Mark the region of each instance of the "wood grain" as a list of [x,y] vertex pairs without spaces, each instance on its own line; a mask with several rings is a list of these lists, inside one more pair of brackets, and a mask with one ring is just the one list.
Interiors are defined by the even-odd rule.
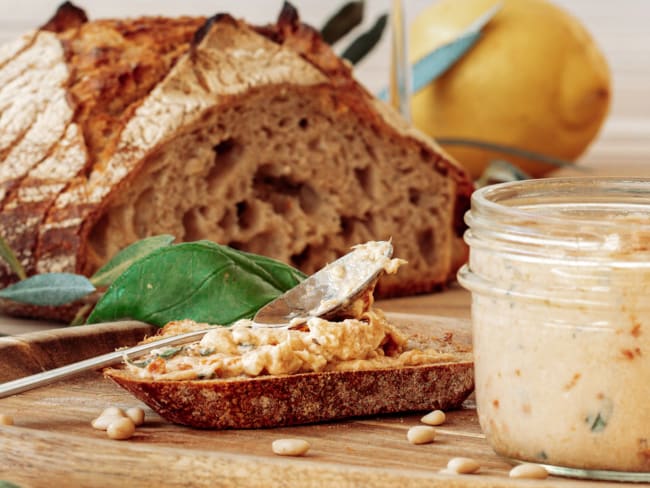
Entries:
[[[373,487],[397,485],[401,487],[509,487],[523,485],[506,477],[511,466],[493,453],[481,433],[471,401],[458,411],[448,412],[448,421],[438,428],[438,440],[430,445],[411,445],[405,440],[408,428],[419,423],[421,413],[369,417],[307,426],[270,429],[214,431],[192,429],[167,423],[146,408],[147,422],[129,441],[110,441],[104,432],[91,429],[90,421],[109,405],[127,407],[139,404],[135,399],[96,373],[90,373],[76,379],[0,400],[0,412],[13,415],[15,426],[0,426],[0,477],[27,487],[75,486],[86,487],[163,486],[167,487],[210,486],[272,487],[279,486],[356,486]],[[78,346],[70,349],[66,361],[79,359],[91,352],[102,353],[116,346],[134,342],[149,331],[140,325],[134,328],[123,325],[115,329],[90,327],[63,329],[36,336],[37,349],[31,350],[36,362],[49,345],[69,341],[72,333]],[[313,446],[305,458],[278,457],[271,453],[271,441],[285,436],[307,439]],[[393,314],[394,322],[411,321],[454,330],[458,334],[468,330],[467,320],[403,314]],[[440,473],[449,459],[456,456],[470,456],[480,461],[482,468],[478,475],[453,476]],[[4,354],[13,349],[31,349],[33,334],[16,341],[11,338],[0,339],[0,369],[6,377],[22,373],[5,373],[15,361]],[[550,478],[529,484],[538,487],[586,487],[594,484],[566,479]],[[624,484],[600,483],[604,487],[620,487]],[[34,365],[25,365],[23,372],[32,371]],[[88,340],[79,341],[84,332]]]

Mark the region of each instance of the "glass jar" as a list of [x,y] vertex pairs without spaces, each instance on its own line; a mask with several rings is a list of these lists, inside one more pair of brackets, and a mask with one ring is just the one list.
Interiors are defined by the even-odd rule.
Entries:
[[512,460],[541,463],[553,474],[592,478],[650,482],[650,179],[585,178],[531,180],[490,186],[474,192],[466,221],[469,227],[464,238],[470,247],[469,263],[459,271],[459,282],[472,293],[472,312],[477,409],[481,426],[494,451]]

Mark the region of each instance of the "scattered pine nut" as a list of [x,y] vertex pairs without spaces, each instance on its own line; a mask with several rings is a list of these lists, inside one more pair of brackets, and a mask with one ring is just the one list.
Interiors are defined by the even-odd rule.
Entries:
[[535,464],[528,463],[524,463],[514,467],[510,470],[509,475],[512,478],[542,479],[546,479],[548,477],[548,473],[546,469],[542,466]]
[[306,454],[310,447],[310,444],[306,440],[293,438],[287,439],[278,439],[272,442],[272,449],[273,453],[283,456],[302,456]]
[[124,440],[128,439],[134,435],[135,431],[135,426],[133,422],[130,418],[126,417],[116,417],[113,422],[109,424],[106,430],[108,437],[115,440]]
[[470,458],[458,457],[450,460],[447,465],[447,472],[458,474],[469,474],[477,472],[480,468],[480,464],[476,461]]
[[421,422],[428,425],[435,426],[442,425],[446,421],[446,417],[445,413],[441,410],[435,410],[425,415],[421,418]]
[[9,425],[14,425],[14,421],[12,416],[5,414],[0,414],[0,425],[6,425],[11,426]]
[[126,412],[126,416],[132,420],[135,426],[139,426],[143,424],[145,419],[145,413],[143,409],[139,407],[130,407]]
[[107,430],[108,426],[115,421],[121,419],[126,418],[126,417],[112,414],[114,415],[109,414],[107,415],[102,414],[91,422],[92,427],[98,430]]
[[115,406],[111,406],[104,409],[100,416],[108,416],[121,417],[125,417],[126,415],[123,409]]
[[410,428],[407,433],[407,438],[410,443],[415,444],[425,444],[430,443],[434,441],[436,436],[436,432],[434,428],[430,426],[423,426],[419,425]]

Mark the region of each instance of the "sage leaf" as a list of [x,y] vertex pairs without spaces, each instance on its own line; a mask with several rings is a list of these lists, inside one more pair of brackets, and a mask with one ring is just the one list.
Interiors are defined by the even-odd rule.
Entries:
[[[417,92],[446,72],[470,50],[481,37],[482,30],[501,8],[501,4],[497,3],[480,16],[453,40],[440,46],[417,61],[413,66],[411,76],[412,93]],[[388,88],[383,88],[377,96],[383,100],[388,100]]]
[[478,179],[475,182],[475,187],[478,188],[493,184],[514,181],[520,181],[532,178],[531,176],[513,164],[503,160],[492,160]]
[[364,11],[364,1],[352,1],[345,4],[327,21],[321,30],[321,35],[323,39],[327,44],[332,45],[341,39],[353,29],[360,24],[363,19]]
[[0,256],[8,265],[13,272],[22,280],[26,278],[26,273],[22,265],[18,260],[10,247],[5,240],[5,239],[0,236]]
[[435,139],[437,143],[443,146],[462,146],[483,149],[534,161],[557,167],[571,167],[583,172],[588,173],[591,169],[578,166],[567,160],[560,159],[552,156],[516,147],[485,141],[474,139],[450,137],[440,137]]
[[88,295],[96,290],[92,284],[85,276],[68,273],[46,273],[32,276],[0,290],[0,297],[18,302],[44,306],[57,306],[71,303]]
[[372,27],[358,37],[345,49],[341,55],[341,57],[348,60],[354,65],[361,61],[376,45],[380,40],[387,24],[388,16],[387,14],[382,14]]
[[119,252],[107,263],[96,272],[89,280],[97,287],[108,286],[132,264],[139,259],[144,257],[159,248],[171,245],[175,238],[170,235],[158,235],[140,240],[130,245]]
[[301,272],[272,259],[243,252],[207,241],[197,241],[160,248],[134,263],[116,279],[99,301],[86,322],[93,323],[130,318],[161,326],[173,320],[188,319],[213,324],[228,325],[241,318],[251,318],[259,308],[297,284],[306,276]]

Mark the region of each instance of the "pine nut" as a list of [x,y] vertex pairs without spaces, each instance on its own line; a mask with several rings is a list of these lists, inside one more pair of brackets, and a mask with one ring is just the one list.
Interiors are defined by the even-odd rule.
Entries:
[[12,416],[5,414],[0,414],[0,425],[6,425],[11,426],[9,425],[14,425],[14,421]]
[[275,454],[285,456],[301,456],[307,453],[310,447],[310,443],[302,439],[289,438],[291,439],[279,439],[272,442],[272,450]]
[[143,424],[145,419],[145,413],[143,409],[139,407],[131,407],[126,412],[126,416],[132,420],[135,426],[139,426]]
[[446,421],[446,417],[445,413],[441,410],[434,410],[421,418],[421,422],[425,424],[433,426],[437,426],[442,424]]
[[109,424],[106,430],[109,438],[117,440],[123,440],[128,439],[134,435],[135,431],[135,426],[133,422],[130,418],[126,417],[119,417]]
[[126,415],[123,409],[115,406],[111,406],[104,409],[100,415],[101,416],[125,417]]
[[109,414],[107,415],[102,414],[91,422],[92,427],[98,430],[107,430],[108,426],[115,421],[121,419],[125,418],[127,417]]
[[548,473],[546,469],[542,466],[535,464],[528,463],[524,463],[514,467],[510,470],[509,475],[512,478],[544,479],[548,478]]
[[468,458],[461,457],[457,457],[452,459],[448,462],[447,467],[448,472],[459,474],[469,474],[477,472],[480,468],[480,464],[476,461],[472,459]]
[[407,438],[410,443],[415,444],[425,444],[430,443],[434,441],[436,436],[436,432],[434,428],[430,426],[414,426],[409,429],[407,433]]

